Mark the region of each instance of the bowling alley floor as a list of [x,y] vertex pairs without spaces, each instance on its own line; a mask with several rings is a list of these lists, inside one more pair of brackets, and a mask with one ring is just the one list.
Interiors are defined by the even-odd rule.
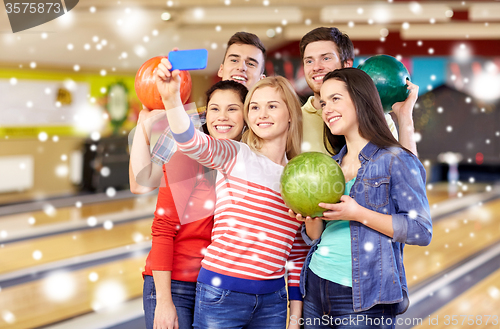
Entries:
[[[144,328],[142,316],[142,272],[146,256],[150,248],[150,228],[157,195],[135,196],[126,191],[119,191],[113,198],[103,194],[79,196],[0,206],[0,328]],[[435,327],[435,323],[429,324],[430,319],[438,318],[438,326],[445,326],[445,316],[467,314],[481,317],[484,326],[493,328],[492,319],[485,325],[486,315],[500,315],[500,185],[478,183],[460,183],[451,190],[445,182],[428,185],[428,195],[434,227],[433,241],[428,247],[406,246],[404,259],[410,292],[411,309],[400,319],[408,322],[414,319],[423,319],[422,323],[400,324],[396,328]]]

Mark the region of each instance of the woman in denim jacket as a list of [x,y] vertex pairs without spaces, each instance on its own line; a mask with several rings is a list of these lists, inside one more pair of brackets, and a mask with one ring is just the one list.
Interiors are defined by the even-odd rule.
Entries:
[[[305,219],[304,239],[312,246],[301,274],[301,292],[304,297],[304,319],[290,319],[304,324],[306,328],[395,328],[397,315],[405,312],[409,305],[407,284],[403,263],[403,249],[405,244],[428,246],[432,236],[432,226],[429,207],[425,189],[425,169],[417,158],[394,139],[386,123],[378,92],[370,77],[363,71],[353,68],[345,68],[328,73],[321,88],[321,102],[323,119],[327,126],[326,135],[331,143],[338,137],[345,137],[346,144],[334,158],[340,165],[346,179],[346,191],[337,204],[319,203],[321,207],[328,209],[322,217]],[[408,82],[412,102],[416,101],[417,87]],[[290,213],[302,221],[302,215]]]

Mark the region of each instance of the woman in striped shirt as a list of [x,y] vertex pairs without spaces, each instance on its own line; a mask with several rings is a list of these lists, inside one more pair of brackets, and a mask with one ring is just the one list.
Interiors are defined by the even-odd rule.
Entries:
[[301,113],[299,101],[289,82],[280,76],[262,79],[248,93],[244,107],[244,114],[249,130],[243,136],[244,143],[227,140],[216,140],[195,130],[180,101],[179,90],[179,71],[170,72],[171,65],[165,58],[157,69],[157,86],[162,96],[170,126],[180,150],[206,167],[217,169],[216,190],[217,197],[211,243],[207,249],[198,278],[194,328],[286,328],[287,294],[284,275],[288,274],[288,296],[291,301],[291,315],[301,316],[302,303],[299,288],[300,270],[308,250],[300,235],[301,222],[288,216],[287,209],[280,195],[279,182],[282,171],[288,160],[300,152],[301,138]]
[[[196,283],[204,251],[210,243],[213,224],[213,215],[215,199],[215,177],[213,170],[209,170],[181,152],[175,152],[170,160],[162,166],[164,183],[159,187],[158,198],[152,227],[152,247],[147,258],[143,276],[144,280],[143,297],[146,329],[192,329],[195,301]],[[244,126],[243,105],[248,89],[241,84],[228,79],[217,83],[206,92],[207,100],[207,122],[203,127],[204,132],[217,139],[231,139],[240,140]],[[155,115],[165,114],[163,110],[150,111],[145,109],[141,113],[131,152],[131,161],[150,157],[149,138],[153,119],[148,119]],[[131,190],[136,193],[151,188],[138,185],[131,170]]]

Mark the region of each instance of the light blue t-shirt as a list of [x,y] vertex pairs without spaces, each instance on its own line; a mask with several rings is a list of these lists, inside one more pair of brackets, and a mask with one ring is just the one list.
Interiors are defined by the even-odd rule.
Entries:
[[[345,220],[333,220],[327,222],[326,227],[321,236],[321,241],[318,245],[318,249],[313,254],[309,267],[316,275],[324,279],[346,286],[352,287],[352,271],[351,248],[350,222]],[[346,183],[344,195],[349,195],[351,189],[356,179],[354,178]]]

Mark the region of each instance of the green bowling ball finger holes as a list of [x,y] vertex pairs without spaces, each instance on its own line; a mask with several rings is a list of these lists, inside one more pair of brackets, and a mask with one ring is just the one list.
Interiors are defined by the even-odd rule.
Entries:
[[319,152],[307,152],[299,155],[292,159],[285,167],[280,180],[281,193],[286,205],[296,213],[305,216],[318,217],[328,210],[318,206],[319,202],[330,203],[337,203],[344,193],[345,185],[345,180],[341,169],[337,162],[329,156]]
[[369,58],[357,67],[367,73],[373,80],[380,96],[383,108],[386,113],[390,112],[394,103],[404,101],[407,97],[409,93],[407,88],[406,79],[411,81],[409,73],[404,65],[394,57],[386,55],[376,55]]

